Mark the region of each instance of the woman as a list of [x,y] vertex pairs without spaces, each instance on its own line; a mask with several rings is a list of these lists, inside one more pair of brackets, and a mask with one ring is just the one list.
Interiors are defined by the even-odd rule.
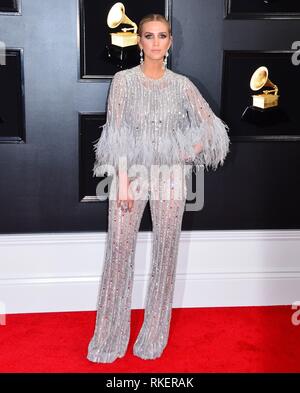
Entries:
[[[95,176],[112,175],[117,193],[114,199],[110,193],[108,229],[103,273],[98,295],[96,324],[94,334],[89,344],[87,357],[90,361],[108,363],[124,356],[128,345],[130,334],[131,301],[134,272],[134,260],[137,235],[145,206],[149,198],[153,228],[152,261],[151,274],[147,291],[144,321],[133,348],[133,354],[143,359],[154,359],[160,357],[167,343],[169,334],[180,231],[186,198],[186,176],[191,175],[191,163],[216,169],[218,164],[222,164],[229,150],[228,126],[214,114],[194,84],[185,76],[176,73],[166,68],[166,61],[172,38],[169,22],[161,14],[149,14],[141,20],[138,30],[138,42],[141,58],[141,64],[126,70],[119,71],[114,75],[109,92],[106,123],[98,142],[94,145],[96,152],[96,159],[93,171]],[[153,167],[159,167],[170,168],[168,179],[149,175]],[[120,165],[120,157],[126,160],[127,168]],[[135,164],[139,164],[139,171],[131,171]],[[175,199],[175,192],[181,191],[181,197]],[[175,170],[183,168],[183,177]],[[169,198],[164,196],[168,192]]]

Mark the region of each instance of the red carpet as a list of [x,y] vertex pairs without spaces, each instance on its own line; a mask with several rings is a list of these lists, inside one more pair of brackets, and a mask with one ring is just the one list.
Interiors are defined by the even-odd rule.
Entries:
[[131,337],[126,355],[109,364],[93,364],[86,359],[87,346],[93,332],[96,312],[37,313],[33,314],[11,314],[6,316],[6,325],[0,326],[0,372],[111,372],[256,372],[300,372],[300,325],[293,325],[290,318],[295,311],[289,306],[267,307],[201,308],[173,309],[169,341],[161,358],[153,360],[142,360],[132,355],[132,347],[143,320],[143,310],[132,310]]

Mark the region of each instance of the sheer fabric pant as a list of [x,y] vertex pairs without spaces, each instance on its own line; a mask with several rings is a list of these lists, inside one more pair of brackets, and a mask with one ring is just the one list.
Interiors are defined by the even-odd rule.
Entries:
[[[173,180],[173,186],[181,189],[181,198],[176,199],[172,182],[165,185],[161,180],[155,188],[149,186],[146,198],[134,200],[132,212],[123,211],[117,205],[117,201],[109,198],[109,208],[108,229],[104,265],[97,300],[97,313],[94,334],[89,344],[87,359],[93,362],[109,363],[124,356],[126,352],[130,335],[131,303],[134,274],[135,254],[137,236],[146,203],[149,198],[153,228],[153,233],[151,264],[151,274],[148,284],[143,325],[134,344],[133,351],[134,355],[144,359],[152,359],[160,357],[168,341],[172,308],[178,249],[179,240],[186,197],[186,184],[185,179],[179,181]],[[171,187],[169,188],[170,195],[167,199],[162,198],[154,199],[154,190],[164,193],[163,187]]]

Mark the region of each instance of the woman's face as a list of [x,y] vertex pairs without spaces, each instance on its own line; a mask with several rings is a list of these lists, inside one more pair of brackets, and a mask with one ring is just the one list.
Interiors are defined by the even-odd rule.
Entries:
[[166,24],[160,21],[151,21],[145,23],[142,30],[141,37],[138,36],[138,43],[140,48],[143,49],[145,58],[148,58],[152,60],[159,60],[163,58],[168,50],[172,43],[172,36],[169,35],[168,28]]

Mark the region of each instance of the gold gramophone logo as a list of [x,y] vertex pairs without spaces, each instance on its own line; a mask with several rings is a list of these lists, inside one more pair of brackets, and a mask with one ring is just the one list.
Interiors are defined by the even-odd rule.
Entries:
[[107,25],[111,28],[115,28],[122,24],[128,24],[134,27],[126,28],[122,28],[120,32],[116,32],[110,33],[111,37],[111,44],[123,48],[130,46],[137,45],[137,24],[127,17],[125,13],[125,7],[123,3],[117,1],[111,8],[108,14],[107,19]]
[[[242,114],[241,119],[243,121],[254,124],[259,127],[269,127],[280,123],[289,121],[289,117],[285,110],[279,106],[279,91],[278,86],[269,79],[269,69],[265,66],[259,66],[253,73],[250,79],[250,87],[253,91],[257,91],[258,93],[252,95],[252,105],[247,106]],[[259,93],[258,91],[262,89]]]
[[267,66],[260,66],[253,74],[250,81],[250,87],[253,91],[257,91],[264,87],[271,87],[271,89],[265,90],[259,94],[252,95],[253,106],[265,109],[272,107],[277,107],[279,98],[278,92],[278,88],[269,78],[269,72]]

